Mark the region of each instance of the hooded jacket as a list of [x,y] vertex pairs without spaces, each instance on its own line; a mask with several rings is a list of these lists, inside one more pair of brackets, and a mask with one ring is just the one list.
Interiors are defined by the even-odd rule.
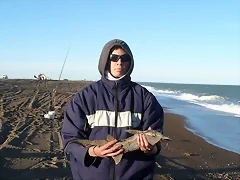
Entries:
[[[99,140],[106,139],[108,134],[112,135],[118,140],[127,138],[131,135],[124,131],[127,129],[133,129],[146,130],[150,127],[161,132],[163,131],[163,124],[164,114],[161,106],[156,99],[154,95],[145,88],[138,84],[132,81],[130,76],[133,70],[134,64],[134,59],[131,51],[128,45],[122,40],[115,39],[108,42],[104,47],[100,56],[98,68],[101,75],[102,76],[100,80],[86,87],[75,95],[67,106],[64,116],[64,120],[62,130],[62,138],[65,152],[70,154],[70,163],[73,176],[75,180],[81,179],[86,180],[108,180],[112,179],[121,180],[135,180],[152,179],[154,171],[155,161],[155,156],[161,151],[159,146],[156,155],[148,156],[139,150],[131,152],[124,153],[123,157],[119,164],[115,165],[112,158],[94,158],[89,156],[88,149],[78,144],[71,143],[72,140],[79,139]],[[131,64],[128,71],[124,77],[115,81],[108,80],[105,76],[105,69],[111,49],[115,46],[119,46],[125,50],[131,57]]]

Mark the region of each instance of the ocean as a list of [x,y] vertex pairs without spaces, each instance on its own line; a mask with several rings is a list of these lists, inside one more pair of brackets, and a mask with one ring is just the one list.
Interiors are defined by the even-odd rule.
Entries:
[[240,86],[234,85],[211,85],[189,84],[158,83],[140,82],[139,84],[143,85],[146,88],[153,93],[159,102],[162,106],[166,107],[165,112],[170,112],[182,115],[186,117],[188,122],[185,127],[192,132],[197,135],[201,137],[209,143],[221,148],[240,154]]

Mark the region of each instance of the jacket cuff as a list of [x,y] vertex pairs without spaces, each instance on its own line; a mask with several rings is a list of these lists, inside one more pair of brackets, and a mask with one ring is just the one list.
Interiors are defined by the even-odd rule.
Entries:
[[156,154],[155,152],[154,154],[155,156],[159,154],[161,150],[161,143],[158,143],[156,144],[157,150]]
[[155,156],[159,154],[161,150],[161,145],[162,144],[158,143],[154,146],[157,148],[157,151],[153,153],[151,150],[149,151],[144,152],[145,154],[151,156]]
[[95,161],[96,159],[95,157],[91,157],[88,153],[88,149],[90,148],[86,148],[82,146],[79,144],[73,143],[69,143],[67,147],[66,146],[66,151],[67,153],[72,155],[77,161],[84,165],[88,167],[88,166],[92,165]]
[[93,165],[97,158],[95,157],[90,156],[88,151],[89,149],[88,147],[86,154],[85,153],[84,164],[87,168],[88,167],[92,165]]

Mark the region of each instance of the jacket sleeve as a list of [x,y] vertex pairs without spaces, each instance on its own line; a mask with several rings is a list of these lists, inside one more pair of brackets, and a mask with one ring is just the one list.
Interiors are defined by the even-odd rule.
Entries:
[[61,134],[62,132],[62,139],[64,147],[64,151],[65,153],[70,154],[78,161],[86,166],[88,166],[95,162],[95,158],[92,157],[88,155],[88,148],[83,147],[79,144],[71,143],[73,140],[80,139],[88,139],[89,133],[89,129],[85,128],[87,127],[86,125],[87,121],[86,120],[86,116],[82,108],[83,102],[82,104],[81,96],[77,93],[72,99],[69,104],[68,104],[64,114],[64,119]]
[[[144,104],[143,119],[143,130],[147,130],[150,126],[153,130],[156,130],[162,133],[163,133],[164,116],[164,112],[162,107],[159,103],[156,98],[153,94],[149,92],[143,104]],[[157,147],[158,151],[157,152],[155,155],[159,154],[159,153],[161,149],[161,144],[159,143],[158,142]]]

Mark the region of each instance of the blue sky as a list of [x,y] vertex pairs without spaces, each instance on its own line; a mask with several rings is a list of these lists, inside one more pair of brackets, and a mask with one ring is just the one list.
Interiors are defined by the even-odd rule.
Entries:
[[125,40],[132,49],[135,61],[135,66],[131,80],[138,81],[178,83],[221,84],[235,84],[240,85],[240,0],[203,0],[199,1],[185,0],[150,0],[146,1],[128,0],[115,1],[105,0],[70,0],[66,1],[48,0],[35,1],[29,0],[0,0],[0,74],[6,74],[11,78],[32,78],[40,73],[44,73],[52,79],[58,79],[69,46],[71,46],[62,77],[74,80],[85,79],[96,80],[100,78],[97,66],[101,50],[105,43],[112,39],[117,38]]

